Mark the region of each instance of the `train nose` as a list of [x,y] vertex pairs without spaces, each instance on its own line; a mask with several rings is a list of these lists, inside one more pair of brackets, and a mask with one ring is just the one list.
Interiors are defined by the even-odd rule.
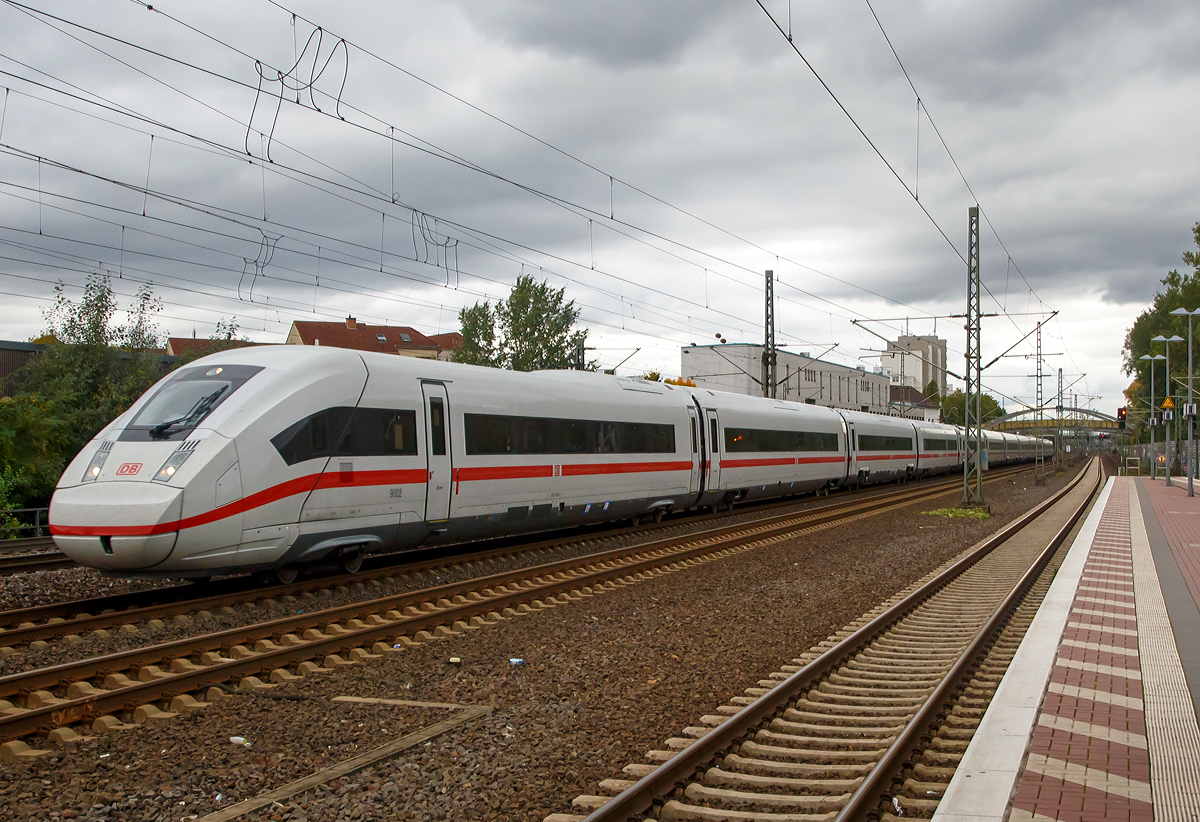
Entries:
[[108,570],[134,570],[151,568],[166,560],[174,548],[182,506],[182,490],[155,483],[113,481],[58,489],[52,497],[49,511],[50,529],[55,542],[63,552],[82,565]]

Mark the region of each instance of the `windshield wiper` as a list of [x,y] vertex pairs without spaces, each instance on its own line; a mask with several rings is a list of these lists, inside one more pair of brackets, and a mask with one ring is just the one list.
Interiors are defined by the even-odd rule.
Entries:
[[230,386],[225,385],[218,389],[211,394],[199,399],[189,412],[184,416],[158,424],[151,429],[149,433],[150,438],[161,439],[173,427],[193,420],[197,422],[209,412],[218,399]]

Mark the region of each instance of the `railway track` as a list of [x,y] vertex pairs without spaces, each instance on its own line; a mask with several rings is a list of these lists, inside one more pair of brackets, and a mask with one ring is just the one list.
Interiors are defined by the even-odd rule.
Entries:
[[631,764],[624,770],[631,779],[602,782],[603,794],[577,797],[574,814],[553,814],[546,822],[585,819],[589,822],[630,819],[786,821],[926,818],[930,817],[1049,585],[1063,552],[1057,550],[1102,486],[1104,473],[1097,459],[1070,484],[949,567],[879,607],[731,702],[648,755],[649,762]]
[[47,550],[42,552],[26,553],[16,553],[0,555],[0,576],[73,567],[77,564],[59,550]]
[[[367,557],[364,569],[356,573],[306,578],[292,584],[265,586],[251,577],[238,577],[202,585],[182,584],[149,590],[0,612],[0,647],[12,648],[103,630],[207,610],[237,606],[257,600],[303,595],[321,590],[443,570],[449,566],[470,563],[479,564],[520,554],[532,554],[636,534],[650,538],[704,522],[721,523],[731,519],[730,512],[681,520],[668,520],[654,526],[619,528],[522,544],[510,539],[496,541],[500,545],[462,555],[460,546],[443,546],[406,553]],[[878,500],[917,499],[946,493],[962,484],[959,477],[949,477],[905,486],[884,493],[852,494],[847,498],[806,509],[815,512],[837,510]],[[757,510],[770,518],[772,510],[795,507],[796,500],[760,506]],[[988,481],[998,481],[1030,468],[1023,466],[994,472]],[[739,509],[739,516],[754,508]],[[793,516],[789,513],[774,516]]]
[[755,522],[718,526],[701,531],[475,579],[279,619],[162,644],[0,677],[0,741],[47,734],[54,740],[70,738],[70,725],[103,729],[120,725],[124,719],[145,719],[164,709],[189,710],[202,702],[210,688],[232,682],[243,688],[261,687],[261,677],[278,683],[306,673],[383,653],[439,635],[479,629],[500,620],[613,590],[623,585],[813,531],[834,526],[945,494],[958,487],[953,483],[922,484],[890,495],[852,499],[843,504],[767,516]]

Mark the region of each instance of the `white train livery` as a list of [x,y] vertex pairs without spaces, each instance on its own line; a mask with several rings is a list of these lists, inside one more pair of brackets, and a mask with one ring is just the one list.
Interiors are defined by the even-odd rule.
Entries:
[[[357,568],[364,553],[629,518],[661,517],[663,513],[960,470],[964,452],[962,430],[944,425],[575,371],[509,372],[436,361],[321,347],[265,346],[212,354],[166,376],[94,438],[63,473],[50,505],[51,534],[62,550],[81,564],[124,576],[195,578],[245,571],[269,571],[288,581],[306,564],[335,559],[348,570]],[[987,447],[991,466],[1033,458],[1036,440],[989,431]]]

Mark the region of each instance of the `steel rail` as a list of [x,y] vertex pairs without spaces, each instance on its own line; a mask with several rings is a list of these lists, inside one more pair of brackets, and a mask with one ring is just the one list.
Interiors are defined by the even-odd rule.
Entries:
[[[301,632],[337,620],[358,618],[383,611],[399,609],[441,599],[448,600],[484,589],[520,584],[592,566],[621,563],[619,576],[627,575],[638,562],[633,558],[651,555],[650,562],[656,562],[661,554],[683,545],[701,543],[697,547],[703,554],[734,547],[746,542],[769,538],[797,527],[813,527],[837,521],[847,515],[858,515],[885,507],[911,504],[914,500],[908,494],[902,499],[890,497],[819,512],[800,512],[787,517],[773,517],[766,521],[722,527],[680,537],[665,538],[636,546],[617,548],[589,555],[444,585],[234,628],[193,638],[134,649],[91,659],[65,663],[33,671],[0,676],[0,698],[29,693],[85,679],[217,649],[228,649],[235,645],[289,633]],[[672,556],[679,557],[688,552],[676,551]]]
[[0,540],[0,555],[24,553],[52,550],[56,547],[51,537],[47,536],[27,537]]
[[[0,645],[13,646],[132,623],[177,615],[183,603],[191,611],[237,605],[257,599],[299,594],[363,581],[438,570],[457,564],[486,561],[516,554],[571,546],[573,540],[562,536],[514,548],[507,547],[469,554],[443,555],[443,548],[432,549],[433,556],[401,564],[386,564],[382,568],[297,582],[263,589],[244,579],[231,581],[232,591],[210,594],[191,584],[51,605],[39,606],[0,613],[0,625],[34,624],[0,630]],[[878,500],[897,500],[897,492],[834,502],[788,513],[773,515],[775,519],[833,511]],[[620,537],[632,533],[653,534],[653,530],[630,528],[582,536],[578,542]],[[899,495],[918,495],[954,485],[955,480],[945,480],[902,491]],[[698,531],[694,535],[715,534],[724,529],[745,527],[747,522]],[[992,479],[997,480],[1026,469],[1022,467],[999,473]],[[662,530],[679,524],[672,522],[654,530]],[[729,514],[724,514],[714,519],[727,519]],[[769,522],[772,516],[758,521]]]
[[37,553],[21,553],[4,555],[0,556],[0,575],[10,575],[14,574],[74,567],[76,562],[59,551],[54,550]]
[[939,722],[939,714],[948,704],[961,684],[986,654],[990,645],[1008,622],[1103,485],[1105,474],[1097,463],[1096,481],[1082,504],[1075,509],[1038,557],[1009,593],[985,625],[981,627],[957,661],[859,786],[833,822],[848,822],[861,819],[878,807],[886,789],[890,789],[896,776],[922,739]]
[[1081,471],[1070,483],[984,541],[979,547],[891,606],[850,635],[841,640],[764,694],[597,809],[584,818],[584,822],[622,822],[649,809],[657,799],[665,796],[753,729],[805,692],[961,574],[1057,503],[1081,482],[1086,472]]
[[[0,677],[0,695],[24,695],[200,653],[267,640],[343,621],[376,615],[376,624],[327,636],[318,633],[308,640],[280,648],[270,642],[257,654],[244,649],[244,657],[128,685],[0,717],[0,740],[4,741],[172,697],[231,679],[256,675],[290,664],[522,605],[532,600],[551,598],[693,560],[802,529],[820,527],[868,512],[907,506],[923,498],[946,494],[946,488],[925,488],[918,492],[866,500],[834,511],[797,513],[769,518],[770,524],[753,523],[726,527],[481,578],[270,621],[152,647]],[[388,619],[377,619],[379,612],[388,612]]]
[[[190,584],[176,585],[115,595],[0,611],[0,628],[27,622],[37,623],[54,618],[67,619],[78,613],[96,614],[108,610],[120,611],[193,599],[195,593],[203,593],[198,602],[210,602],[209,596],[243,594],[241,598],[219,604],[235,604],[264,596],[281,596],[400,574],[417,573],[444,567],[449,564],[476,562],[601,539],[622,537],[632,534],[649,534],[681,525],[685,522],[673,519],[652,526],[612,527],[578,526],[536,542],[523,542],[529,535],[496,538],[468,543],[452,543],[421,548],[409,551],[366,555],[363,562],[371,567],[356,573],[304,579],[285,585],[262,586],[250,576],[240,576],[212,583],[204,590]],[[740,513],[795,505],[799,500],[794,497],[781,501],[744,505]],[[687,524],[729,519],[731,513],[725,512],[688,517]],[[460,553],[464,544],[495,546],[467,554]],[[850,492],[855,500],[885,495],[859,496],[884,488],[877,486],[864,491]],[[997,471],[997,478],[1029,469],[1027,465]],[[848,504],[850,500],[840,500],[804,510],[822,510],[834,506]],[[933,487],[953,481],[939,478],[924,487]],[[49,547],[54,545],[49,537],[40,538]],[[220,594],[214,594],[210,589],[220,585]]]

